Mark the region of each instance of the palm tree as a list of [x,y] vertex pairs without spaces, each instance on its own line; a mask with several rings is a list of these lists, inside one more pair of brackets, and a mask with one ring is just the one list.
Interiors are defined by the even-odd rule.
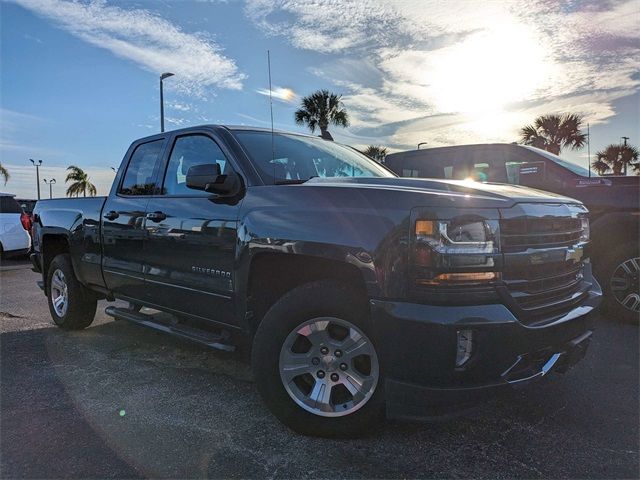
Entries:
[[295,112],[295,120],[297,124],[306,124],[313,134],[318,127],[320,129],[321,137],[328,140],[334,140],[328,130],[329,124],[345,127],[349,125],[348,115],[342,104],[341,95],[337,95],[323,89],[316,92],[302,99],[301,108]]
[[96,187],[90,182],[88,174],[79,167],[71,165],[67,168],[68,174],[64,183],[73,182],[67,189],[66,195],[70,197],[74,195],[78,197],[81,192],[85,198],[88,192],[90,196],[96,196],[97,192]]
[[384,164],[386,156],[388,152],[386,147],[381,146],[369,145],[364,151],[363,153],[379,163]]
[[613,175],[625,175],[627,167],[631,166],[637,173],[640,173],[640,162],[638,164],[639,152],[636,147],[628,145],[619,145],[611,144],[604,149],[596,153],[596,160],[591,164],[597,173],[601,175],[611,171]]
[[10,175],[7,169],[0,163],[0,177],[3,177],[4,179],[5,186],[10,177]]
[[562,115],[553,114],[549,115],[543,115],[536,118],[533,125],[527,125],[520,130],[521,138],[521,143],[546,150],[558,156],[563,148],[579,149],[583,147],[586,142],[587,135],[581,132],[582,120],[582,116],[574,114],[566,114]]

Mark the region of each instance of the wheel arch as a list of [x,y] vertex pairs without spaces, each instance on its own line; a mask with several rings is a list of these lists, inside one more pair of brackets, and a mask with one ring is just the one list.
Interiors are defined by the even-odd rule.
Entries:
[[600,271],[598,259],[607,257],[613,247],[634,242],[638,244],[638,235],[640,227],[640,215],[636,215],[629,212],[611,212],[599,216],[591,221],[590,229],[591,231],[591,253],[593,257],[595,269]]
[[363,308],[368,308],[369,295],[366,281],[361,269],[351,263],[312,255],[267,252],[255,255],[250,261],[246,286],[246,295],[239,296],[247,300],[242,309],[245,313],[246,327],[252,336],[262,319],[271,306],[286,293],[301,285],[315,281],[328,280],[347,285],[354,291],[354,302],[362,302]]
[[43,233],[40,244],[40,249],[42,260],[42,273],[45,284],[45,292],[48,292],[47,280],[49,267],[54,258],[58,255],[66,253],[70,253],[70,244],[67,235],[59,232],[54,232],[50,233]]

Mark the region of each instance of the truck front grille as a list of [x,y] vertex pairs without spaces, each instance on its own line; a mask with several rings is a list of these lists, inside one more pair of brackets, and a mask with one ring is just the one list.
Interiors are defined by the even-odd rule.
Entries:
[[545,248],[574,245],[579,242],[582,232],[581,219],[567,217],[555,218],[523,218],[504,220],[500,222],[501,234],[501,245],[503,253],[524,251],[530,248]]
[[567,312],[582,300],[588,289],[590,278],[585,280],[585,265],[581,257],[576,258],[566,253],[580,243],[582,231],[580,218],[564,217],[547,217],[521,218],[501,220],[501,247],[505,257],[503,277],[505,295],[521,321],[526,324],[536,323],[542,319],[556,318]]

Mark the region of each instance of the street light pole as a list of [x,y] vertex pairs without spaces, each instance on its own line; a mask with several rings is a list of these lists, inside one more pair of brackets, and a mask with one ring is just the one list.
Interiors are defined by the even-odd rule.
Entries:
[[173,76],[175,74],[168,72],[166,72],[160,75],[160,110],[161,128],[161,132],[164,132],[164,109],[163,86],[163,80],[166,78]]
[[44,183],[49,185],[50,197],[51,200],[52,198],[52,185],[56,183],[56,179],[54,178],[48,181],[46,180],[48,179],[43,179]]
[[420,146],[425,145],[427,145],[427,142],[420,142],[417,146],[418,151],[420,148]]
[[[621,139],[622,139],[624,143],[624,147],[627,147],[627,142],[629,139],[630,138],[626,136],[622,136]],[[627,173],[627,165],[625,162],[624,167],[624,174],[626,177]]]
[[39,175],[39,168],[42,164],[42,160],[37,160],[30,159],[31,163],[36,167],[37,181],[37,199],[40,200],[40,185],[39,180],[40,182]]

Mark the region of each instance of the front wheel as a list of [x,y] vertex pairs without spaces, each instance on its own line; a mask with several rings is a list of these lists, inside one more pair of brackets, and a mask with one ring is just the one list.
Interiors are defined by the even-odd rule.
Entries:
[[324,281],[304,285],[293,290],[280,299],[268,312],[261,323],[254,338],[252,356],[252,365],[257,387],[268,407],[281,422],[302,434],[327,437],[352,437],[367,433],[380,424],[384,413],[382,367],[370,332],[367,304],[358,304],[348,287]]
[[91,324],[95,316],[97,305],[96,297],[76,279],[69,254],[62,254],[56,256],[48,267],[47,281],[49,310],[56,325],[65,330],[77,330],[86,328]]

